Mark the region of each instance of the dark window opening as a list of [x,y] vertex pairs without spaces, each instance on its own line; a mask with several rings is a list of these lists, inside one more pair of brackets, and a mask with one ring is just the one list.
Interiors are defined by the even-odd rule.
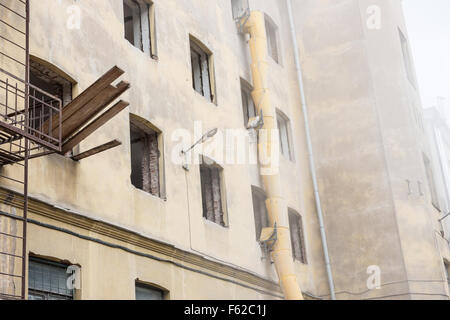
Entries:
[[305,241],[303,225],[302,216],[293,211],[289,209],[289,223],[291,239],[292,250],[293,258],[307,265],[307,259]]
[[265,202],[267,198],[263,191],[260,190],[255,187],[252,187],[252,197],[253,207],[255,226],[256,240],[259,241],[261,236],[262,229],[268,227],[269,225],[267,208]]
[[131,164],[132,168],[131,179],[132,184],[137,188],[149,193],[160,198],[160,170],[159,165],[160,159],[160,155],[158,139],[159,133],[149,128],[143,129],[143,125],[138,125],[132,121],[130,124],[131,150]]
[[245,127],[247,127],[250,119],[256,116],[256,111],[252,96],[251,95],[251,89],[248,85],[244,84],[241,80],[241,92],[243,109],[244,117],[244,121]]
[[221,179],[222,169],[215,165],[211,165],[201,164],[200,166],[201,184],[203,215],[206,219],[225,227],[224,212],[222,195],[222,183]]
[[190,44],[192,76],[193,87],[195,91],[202,95],[210,101],[215,102],[214,95],[215,91],[213,79],[212,64],[212,59],[211,54],[204,50],[191,39]]
[[28,288],[28,300],[74,300],[74,291],[68,288],[67,281],[71,274],[67,272],[68,265],[31,257],[29,261]]
[[142,51],[149,54],[156,59],[155,37],[155,20],[153,4],[143,0],[123,0],[124,20],[124,27],[125,39],[131,44]]

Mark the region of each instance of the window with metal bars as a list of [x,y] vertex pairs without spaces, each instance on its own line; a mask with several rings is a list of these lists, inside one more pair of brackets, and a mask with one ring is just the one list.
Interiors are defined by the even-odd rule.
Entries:
[[74,300],[74,291],[68,288],[67,282],[71,274],[67,272],[68,265],[33,257],[30,257],[29,261],[28,282],[28,300]]
[[264,192],[260,189],[256,187],[252,186],[252,198],[253,208],[255,227],[256,240],[259,241],[261,236],[262,229],[268,227],[269,225],[267,208],[265,202],[267,198]]
[[192,81],[194,90],[205,97],[205,98],[214,103],[216,103],[215,94],[215,90],[214,71],[212,53],[196,40],[192,37],[190,37],[190,47],[192,75]]
[[305,240],[303,225],[302,216],[290,208],[288,211],[290,232],[293,258],[307,265],[307,258]]
[[223,187],[222,180],[222,168],[221,168],[215,164],[210,165],[205,163],[205,159],[200,166],[201,186],[202,197],[203,215],[206,219],[222,226],[226,226],[224,211]]
[[130,120],[131,157],[131,182],[135,187],[158,197],[161,197],[161,186],[160,163],[160,159],[161,153],[159,147],[159,137],[160,133],[137,120],[133,116]]
[[[34,99],[30,99],[29,114],[30,126],[35,129],[40,129],[50,116],[50,114],[55,115],[55,111],[48,106],[53,100],[47,94],[54,96],[60,99],[63,107],[70,103],[72,100],[72,91],[73,85],[71,81],[42,63],[32,58],[30,61],[30,82],[32,86],[30,86],[30,95]],[[41,90],[45,91],[45,93],[40,91]],[[51,105],[56,108],[56,105]]]

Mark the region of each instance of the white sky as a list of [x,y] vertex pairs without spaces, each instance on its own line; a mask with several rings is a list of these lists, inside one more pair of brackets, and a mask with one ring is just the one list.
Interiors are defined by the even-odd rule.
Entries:
[[425,108],[436,105],[437,97],[440,96],[446,98],[446,106],[450,109],[450,0],[403,0],[403,4],[410,42],[414,58],[423,106]]

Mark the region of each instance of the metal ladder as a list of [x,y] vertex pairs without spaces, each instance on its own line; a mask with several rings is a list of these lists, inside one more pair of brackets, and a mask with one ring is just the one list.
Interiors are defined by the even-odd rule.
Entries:
[[28,163],[30,152],[30,140],[24,137],[28,127],[29,81],[29,0],[0,0],[0,167],[0,185],[3,186],[0,197],[0,299],[25,299],[26,287],[27,245],[28,178]]

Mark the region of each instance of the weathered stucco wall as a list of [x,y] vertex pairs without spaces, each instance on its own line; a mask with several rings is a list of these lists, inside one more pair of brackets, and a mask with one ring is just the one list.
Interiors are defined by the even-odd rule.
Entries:
[[[58,0],[31,1],[31,54],[57,67],[75,80],[74,95],[79,94],[115,64],[126,72],[122,79],[130,82],[132,87],[122,98],[131,105],[80,145],[80,152],[116,138],[123,142],[120,147],[77,163],[56,155],[32,160],[30,167],[30,195],[85,216],[108,222],[157,240],[172,244],[179,248],[255,274],[262,278],[277,281],[274,269],[255,240],[251,185],[259,185],[256,169],[250,165],[223,165],[228,225],[226,229],[202,218],[200,175],[198,165],[192,165],[189,173],[171,161],[171,153],[178,142],[171,139],[172,132],[181,128],[193,132],[193,121],[202,121],[203,131],[216,127],[220,129],[244,129],[239,77],[251,82],[247,43],[234,24],[230,1],[155,1],[158,60],[154,60],[133,46],[124,37],[122,0],[76,1]],[[124,252],[106,249],[88,242],[33,227],[30,231],[30,251],[36,254],[79,263],[83,269],[83,298],[133,298],[132,287],[137,274],[142,281],[160,284],[170,290],[172,298],[262,298],[258,292],[243,290],[229,284],[143,259]],[[276,1],[252,1],[251,8],[264,10],[279,27],[281,64],[271,63],[273,102],[290,118],[295,161],[281,159],[281,169],[288,206],[303,215],[309,264],[295,263],[302,289],[314,295],[328,295],[309,172],[289,32],[284,3]],[[166,200],[154,197],[131,186],[129,112],[150,122],[163,132]],[[192,89],[189,44],[189,34],[198,39],[213,52],[218,105],[211,103]],[[66,27],[68,16],[67,7],[74,4],[81,8],[81,28],[71,30]],[[217,288],[208,297],[203,288]]]

